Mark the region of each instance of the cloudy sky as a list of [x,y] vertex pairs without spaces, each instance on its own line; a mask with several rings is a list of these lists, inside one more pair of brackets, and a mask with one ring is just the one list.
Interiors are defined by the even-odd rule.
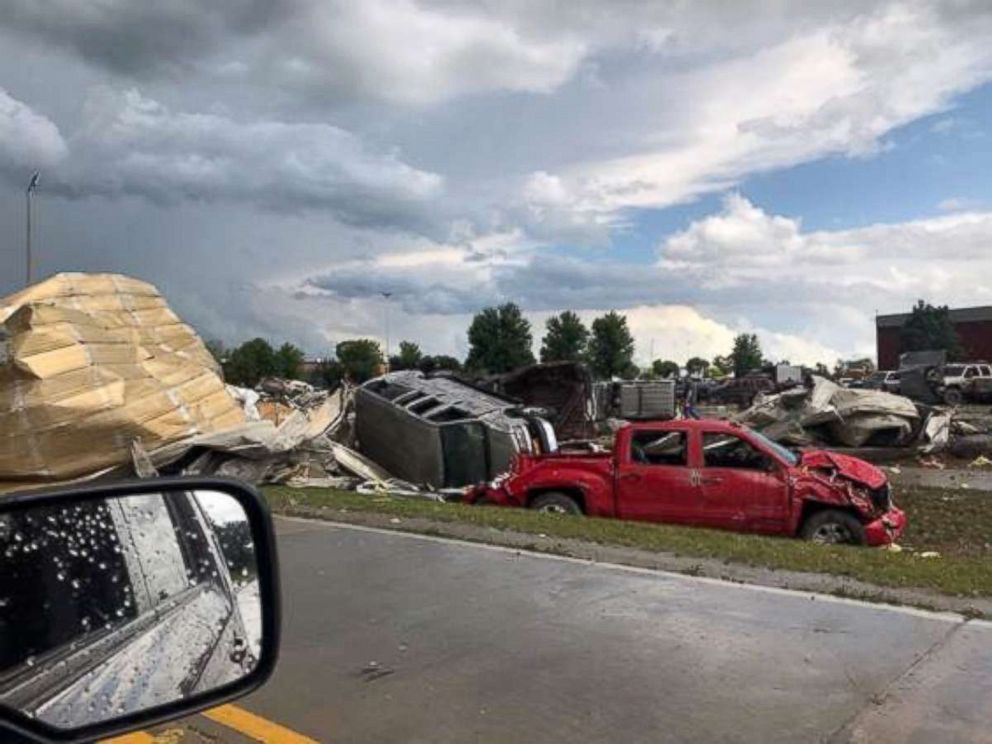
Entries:
[[495,302],[516,301],[541,331],[549,313],[570,307],[588,318],[611,308],[628,313],[641,358],[725,354],[735,331],[755,331],[772,358],[812,362],[874,352],[873,314],[905,310],[917,297],[951,305],[992,304],[992,5],[987,2],[677,2],[597,1],[325,0],[5,0],[0,30],[0,295],[23,286],[24,189],[34,169],[41,169],[35,248],[39,275],[71,270],[122,272],[152,281],[204,336],[234,343],[256,335],[299,343],[313,354],[327,353],[337,341],[358,335],[383,336],[388,304],[392,340],[412,339],[429,352],[465,354],[465,329],[472,313]]

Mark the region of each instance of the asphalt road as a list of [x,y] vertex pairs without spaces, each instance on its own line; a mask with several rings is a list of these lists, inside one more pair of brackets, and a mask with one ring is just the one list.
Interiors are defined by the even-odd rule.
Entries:
[[311,522],[278,520],[284,594],[284,639],[280,666],[269,684],[237,705],[319,741],[348,742],[716,742],[992,742],[992,624],[778,590],[757,589],[708,580],[545,557],[428,538]]

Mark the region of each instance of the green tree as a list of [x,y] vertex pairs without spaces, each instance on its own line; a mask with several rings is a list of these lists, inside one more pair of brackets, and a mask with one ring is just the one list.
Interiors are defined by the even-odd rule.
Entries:
[[338,359],[326,359],[319,364],[314,384],[322,385],[332,390],[338,387],[344,378],[345,372],[343,365]]
[[705,375],[710,366],[710,362],[704,358],[696,357],[691,357],[686,363],[686,368],[688,373],[691,374]]
[[727,376],[733,369],[733,361],[729,355],[725,356],[720,356],[718,355],[713,358],[711,365],[712,371],[716,373],[716,376],[723,377]]
[[424,356],[419,346],[415,343],[407,341],[401,341],[399,345],[399,354],[390,357],[390,371],[410,370],[419,368]]
[[541,362],[568,361],[580,361],[585,357],[589,338],[589,331],[575,312],[565,311],[560,314],[549,318],[546,323],[546,333],[542,341],[540,356]]
[[964,350],[959,337],[950,318],[948,306],[934,306],[919,299],[906,322],[902,325],[901,334],[902,348],[906,351],[937,350],[945,350],[949,360],[955,361],[962,360],[964,356]]
[[231,384],[248,387],[254,387],[264,377],[271,376],[277,373],[276,354],[271,345],[265,340],[261,338],[256,338],[242,344],[230,352],[223,367],[226,381]]
[[753,334],[742,333],[737,335],[734,340],[733,350],[730,355],[735,377],[742,377],[752,370],[761,368],[763,361],[762,353],[757,335]]
[[290,379],[299,379],[305,357],[304,353],[302,350],[291,343],[287,342],[281,345],[275,353],[276,376]]
[[813,370],[814,374],[822,377],[829,378],[832,376],[829,367],[821,362],[817,362]]
[[680,367],[676,362],[668,360],[654,360],[652,363],[652,370],[655,377],[662,378],[679,377]]
[[531,350],[532,338],[530,323],[523,316],[518,306],[513,303],[507,303],[498,307],[487,308],[475,315],[468,331],[468,337],[470,348],[465,367],[475,372],[483,372],[492,374],[506,372],[522,366],[533,364],[535,360]]
[[626,317],[613,310],[593,321],[591,337],[589,344],[589,355],[590,365],[594,374],[601,379],[609,379],[615,376],[629,376],[632,368],[636,371],[632,361],[634,352],[634,340],[629,330]]
[[462,366],[459,360],[451,356],[445,355],[438,355],[432,356],[428,355],[423,357],[418,367],[420,371],[427,375],[439,371],[460,371]]
[[363,383],[380,373],[383,361],[382,354],[379,343],[371,339],[355,339],[341,342],[336,346],[336,356],[341,365],[343,376],[350,381],[357,384]]

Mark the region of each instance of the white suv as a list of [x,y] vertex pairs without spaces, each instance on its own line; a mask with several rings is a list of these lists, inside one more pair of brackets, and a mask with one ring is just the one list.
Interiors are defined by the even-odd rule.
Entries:
[[947,403],[956,404],[962,402],[964,395],[964,388],[967,382],[976,378],[992,378],[992,366],[987,363],[967,363],[946,364],[943,368],[943,377],[944,399]]

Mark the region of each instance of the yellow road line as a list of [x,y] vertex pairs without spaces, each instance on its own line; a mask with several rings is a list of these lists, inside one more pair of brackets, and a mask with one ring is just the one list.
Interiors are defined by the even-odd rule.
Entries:
[[214,721],[237,731],[264,744],[320,744],[315,740],[307,737],[236,706],[228,704],[206,711],[202,715]]
[[138,732],[120,736],[110,739],[102,740],[99,744],[154,744],[156,738],[149,734],[142,732]]

